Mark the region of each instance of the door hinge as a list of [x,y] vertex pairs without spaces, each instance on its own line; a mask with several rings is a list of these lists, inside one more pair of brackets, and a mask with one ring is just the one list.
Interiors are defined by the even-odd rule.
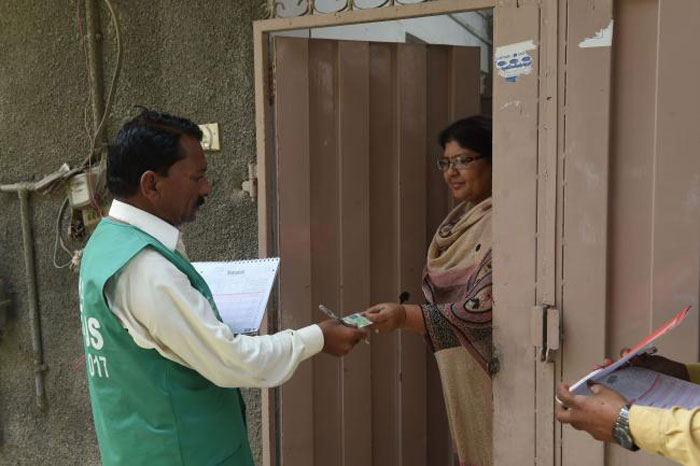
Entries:
[[560,349],[561,337],[561,323],[560,312],[547,304],[532,307],[530,327],[531,333],[531,343],[538,349],[538,357],[541,362],[552,362],[553,352]]
[[257,170],[257,165],[254,163],[250,163],[248,166],[248,180],[243,181],[241,186],[242,190],[248,193],[252,201],[255,201],[257,198],[258,189]]

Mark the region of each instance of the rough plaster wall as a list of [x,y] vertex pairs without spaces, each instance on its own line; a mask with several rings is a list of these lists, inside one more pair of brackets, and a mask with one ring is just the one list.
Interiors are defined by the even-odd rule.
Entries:
[[[214,192],[195,223],[185,227],[185,238],[192,260],[217,260],[255,257],[257,249],[255,205],[240,192],[240,183],[247,174],[247,164],[254,159],[252,21],[262,15],[257,1],[115,0],[124,46],[123,67],[107,132],[112,137],[121,122],[133,113],[132,104],[158,107],[199,121],[220,123],[222,151],[208,155]],[[13,315],[0,335],[0,465],[98,465],[99,458],[88,399],[85,369],[79,362],[82,351],[77,300],[77,276],[65,270],[55,270],[52,265],[53,225],[62,197],[33,195],[31,201],[37,253],[36,259],[47,376],[48,411],[40,414],[34,405],[30,337],[17,195],[0,193],[0,278],[5,279],[14,300]],[[0,184],[30,179],[55,171],[63,161],[76,166],[84,157],[88,144],[84,129],[83,112],[87,97],[86,71],[77,31],[76,1],[1,0],[0,5]],[[246,393],[253,450],[260,454],[260,395],[255,391]],[[101,17],[106,36],[104,44],[106,89],[114,64],[112,33],[106,8],[101,6]]]

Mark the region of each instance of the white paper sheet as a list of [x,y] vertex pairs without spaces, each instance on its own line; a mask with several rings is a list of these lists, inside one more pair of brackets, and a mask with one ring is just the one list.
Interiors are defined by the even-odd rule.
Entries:
[[[592,382],[598,383],[616,391],[626,398],[629,403],[666,409],[676,406],[688,409],[693,409],[700,406],[700,386],[683,380],[672,377],[641,367],[626,367],[600,378],[593,377]],[[585,395],[592,395],[585,384],[574,391],[575,393]]]
[[262,259],[228,262],[194,262],[193,265],[207,283],[213,295],[214,300],[224,323],[228,325],[234,333],[253,334],[258,332],[267,304],[279,265],[279,258],[266,258]]

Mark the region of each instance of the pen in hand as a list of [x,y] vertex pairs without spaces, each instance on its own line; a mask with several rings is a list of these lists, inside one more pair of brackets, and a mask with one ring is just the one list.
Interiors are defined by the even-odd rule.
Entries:
[[[322,312],[332,319],[336,320],[342,325],[354,328],[358,328],[357,325],[351,325],[347,323],[342,319],[335,314],[334,312],[321,303],[318,307]],[[362,341],[366,344],[370,343],[368,339],[364,338]]]
[[318,307],[321,311],[331,318],[338,321],[339,322],[343,325],[348,325],[339,318],[339,317],[335,315],[336,314],[324,305],[320,304]]

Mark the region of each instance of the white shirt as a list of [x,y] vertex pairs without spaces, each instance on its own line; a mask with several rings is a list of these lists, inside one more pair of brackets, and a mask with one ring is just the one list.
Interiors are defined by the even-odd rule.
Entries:
[[[164,357],[194,370],[217,385],[224,387],[268,387],[280,385],[291,377],[300,362],[320,352],[325,341],[319,326],[313,325],[297,330],[286,330],[273,335],[254,336],[234,335],[227,325],[217,319],[209,303],[199,291],[192,287],[187,276],[158,252],[146,247],[106,283],[104,292],[108,305],[138,346],[147,349],[155,349]],[[110,209],[110,217],[138,228],[154,237],[171,250],[176,250],[187,258],[179,230],[161,219],[131,205],[115,200]]]

